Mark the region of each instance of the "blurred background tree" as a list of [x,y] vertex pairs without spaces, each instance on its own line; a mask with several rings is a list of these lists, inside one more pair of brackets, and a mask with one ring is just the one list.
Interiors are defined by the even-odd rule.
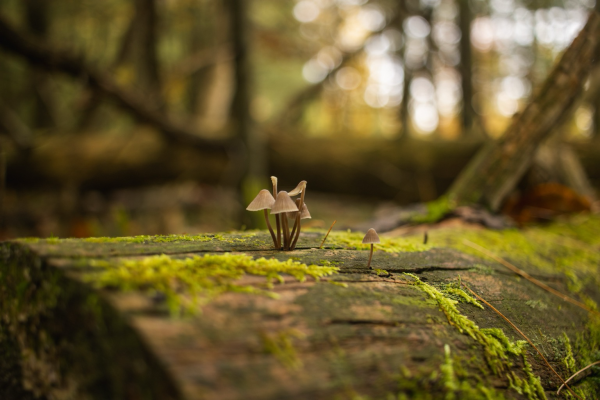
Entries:
[[[269,184],[268,175],[278,175],[282,191],[292,189],[301,179],[307,179],[313,226],[326,227],[336,218],[340,227],[352,227],[376,213],[384,215],[396,205],[432,200],[443,194],[483,142],[499,137],[585,23],[595,0],[137,0],[57,0],[3,0],[0,5],[0,164],[1,237],[121,235],[210,231],[256,226],[243,211],[250,196]],[[570,142],[596,189],[600,183],[600,70],[596,65],[569,117],[555,129],[555,140]]]

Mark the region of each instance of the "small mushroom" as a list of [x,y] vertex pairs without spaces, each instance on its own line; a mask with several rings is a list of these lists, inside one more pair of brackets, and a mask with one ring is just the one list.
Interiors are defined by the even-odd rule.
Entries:
[[268,190],[264,189],[259,192],[259,193],[246,209],[249,211],[258,211],[263,210],[264,212],[265,220],[274,243],[274,244],[277,249],[277,239],[269,221],[267,210],[272,208],[275,203],[275,199]]
[[[297,194],[301,192],[300,200],[298,208],[302,211],[306,190],[307,182],[302,180],[292,192]],[[295,236],[291,245],[291,250],[294,250],[299,237],[300,232],[301,228],[301,219],[300,214],[298,214],[295,222],[294,227],[298,226],[296,231],[295,229]]]
[[376,243],[380,243],[380,240],[378,235],[374,228],[370,228],[367,232],[365,236],[362,241],[363,244],[370,244],[370,253],[367,268],[370,268],[371,261],[373,253],[374,245]]
[[[271,208],[271,214],[275,215],[290,212],[296,212],[299,210],[295,203],[285,191],[280,191],[277,196],[277,198]],[[284,238],[284,250],[290,249],[289,248],[290,243],[289,226],[284,214],[281,219],[282,227]]]
[[[300,219],[310,219],[311,217],[310,213],[307,207],[306,203],[302,204],[302,209],[300,213]],[[295,212],[293,213],[286,213],[288,219],[293,219],[297,217],[298,213],[299,212]],[[291,237],[295,237],[294,236],[297,226],[295,223],[294,226],[292,230]],[[296,205],[299,206],[300,199],[296,199]]]
[[[280,216],[281,215],[277,214],[275,216],[276,220],[277,236],[277,241],[276,248],[279,249],[281,248],[281,227]],[[277,190],[278,178],[274,176],[271,176],[271,178],[273,189],[273,195],[275,199],[277,196]]]

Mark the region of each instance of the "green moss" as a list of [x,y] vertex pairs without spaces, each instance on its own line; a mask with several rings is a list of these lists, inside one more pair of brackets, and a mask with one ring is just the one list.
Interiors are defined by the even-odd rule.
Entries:
[[[422,243],[422,238],[412,237],[389,237],[381,236],[381,243],[374,244],[374,249],[390,253],[407,252],[416,252],[429,250],[433,247]],[[363,244],[362,241],[365,234],[360,232],[353,232],[349,231],[332,231],[329,236],[328,240],[329,246],[324,247],[341,247],[349,249],[364,250],[370,250],[370,244]]]
[[296,370],[302,367],[302,362],[298,357],[293,342],[294,338],[299,339],[304,339],[305,335],[301,332],[295,329],[289,329],[275,333],[260,332],[260,337],[263,345],[263,349],[266,353],[274,355],[285,367],[292,370]]
[[451,286],[449,285],[443,289],[443,292],[451,296],[454,295],[453,299],[473,305],[481,309],[485,308],[474,298],[468,294],[463,290],[459,287]]
[[525,396],[530,400],[547,400],[544,390],[541,384],[540,379],[533,374],[531,366],[528,362],[524,353],[522,354],[524,366],[525,378],[520,378],[513,372],[507,375],[509,382],[509,386],[520,394]]
[[525,304],[534,309],[544,310],[548,308],[547,304],[539,300],[527,300]]
[[427,203],[426,206],[427,209],[426,214],[420,214],[416,215],[411,218],[411,222],[418,223],[433,223],[439,221],[456,207],[455,203],[449,200],[445,195],[435,200]]
[[79,241],[89,243],[157,243],[184,242],[199,242],[218,241],[232,243],[243,242],[248,238],[256,236],[256,232],[251,232],[239,237],[227,237],[220,234],[202,234],[194,235],[182,234],[160,235],[148,235],[117,237],[93,237],[78,239],[69,238],[61,239],[54,237],[45,239],[35,238],[25,238],[17,239],[16,242],[31,243],[45,242],[49,244],[56,244],[68,242]]
[[565,352],[565,356],[562,361],[562,362],[566,369],[569,374],[572,374],[576,372],[576,363],[573,354],[571,344],[569,338],[566,333],[563,332],[564,346]]
[[[223,292],[241,292],[276,296],[269,290],[274,280],[283,281],[281,274],[287,274],[303,282],[308,275],[316,279],[338,272],[338,268],[304,264],[290,260],[284,262],[273,259],[260,258],[256,260],[245,254],[237,255],[227,254],[196,256],[188,258],[173,258],[166,255],[152,256],[139,259],[126,259],[118,261],[92,260],[89,265],[97,268],[85,275],[87,280],[98,288],[115,288],[126,291],[133,290],[142,291],[151,295],[164,295],[171,312],[177,314],[183,311],[194,313],[201,306]],[[267,283],[263,288],[235,283],[245,274],[259,275],[267,277]]]
[[483,346],[486,361],[493,373],[497,374],[505,370],[512,365],[509,360],[509,354],[517,355],[521,354],[526,343],[525,341],[511,342],[500,329],[481,329],[472,321],[460,313],[456,306],[457,301],[447,297],[440,291],[434,287],[423,282],[419,278],[412,274],[404,273],[414,279],[413,285],[420,290],[426,293],[437,302],[439,307],[443,311],[447,318],[449,323],[454,326],[461,332],[471,337]]
[[[600,254],[597,250],[596,240],[592,235],[600,236],[600,216],[588,216],[589,220],[596,224],[596,229],[593,229],[589,221],[580,225],[573,223],[571,229],[562,234],[557,233],[565,226],[561,223],[534,227],[521,230],[515,229],[510,229],[499,231],[480,229],[442,229],[430,232],[430,238],[437,246],[444,245],[458,249],[466,253],[486,258],[483,254],[464,243],[465,239],[480,245],[498,256],[551,272],[564,271],[594,272],[600,260]],[[581,225],[590,236],[587,241],[581,240]]]
[[448,392],[452,392],[459,389],[459,383],[456,377],[454,370],[453,362],[452,358],[450,354],[450,348],[448,344],[444,344],[444,361],[440,367],[441,371],[444,389]]

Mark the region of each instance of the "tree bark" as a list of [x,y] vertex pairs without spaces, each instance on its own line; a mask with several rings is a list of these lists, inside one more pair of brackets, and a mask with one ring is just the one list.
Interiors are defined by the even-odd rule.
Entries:
[[461,36],[459,47],[460,49],[460,63],[459,68],[461,77],[462,97],[462,101],[463,105],[461,113],[462,122],[463,136],[468,137],[473,136],[473,122],[475,114],[472,103],[473,96],[472,77],[472,69],[471,32],[471,11],[469,1],[463,0],[459,0],[459,17]]
[[[363,236],[332,232],[323,249],[318,249],[325,231],[302,233],[295,252],[273,251],[268,232],[188,236],[77,240],[26,240],[0,243],[0,328],[0,369],[17,378],[16,385],[0,386],[0,396],[7,399],[6,390],[21,391],[49,398],[126,399],[311,399],[352,398],[483,398],[491,394],[517,399],[525,386],[536,393],[556,391],[560,383],[530,346],[514,347],[522,338],[487,306],[480,308],[457,293],[463,283],[496,307],[538,345],[563,379],[586,364],[599,350],[597,316],[555,296],[511,272],[498,263],[467,251],[461,240],[468,236],[557,290],[590,304],[600,301],[600,277],[594,263],[598,258],[597,241],[600,225],[596,220],[579,219],[548,228],[519,232],[492,233],[482,229],[429,230],[429,243],[418,251],[386,252],[386,240],[396,240],[397,247],[411,238],[384,238],[384,244],[376,245],[371,269],[367,269],[368,247],[360,243]],[[210,264],[192,267],[194,273],[223,264],[223,274],[217,276],[215,297],[200,291],[199,303],[169,303],[166,299],[191,299],[194,285],[207,285],[206,280],[180,279],[180,270],[166,266],[183,258],[192,264],[205,255],[216,256]],[[281,281],[269,287],[259,271],[245,272],[231,283],[226,271],[235,271],[240,251],[250,255],[243,266],[264,257],[284,262],[270,267],[281,273]],[[310,275],[302,282],[285,272],[293,259],[319,271],[325,266],[340,268],[317,282]],[[600,390],[598,381],[582,376],[572,384],[592,396]],[[185,317],[176,316],[182,304],[189,304]],[[120,272],[118,280],[104,281],[111,272]],[[525,254],[513,251],[515,246],[524,246]],[[256,294],[260,289],[271,296]]]
[[515,116],[511,124],[503,136],[496,143],[491,143],[479,152],[457,179],[447,194],[450,200],[458,205],[478,203],[488,207],[492,210],[498,210],[506,197],[515,186],[532,162],[536,149],[549,135],[567,113],[580,92],[600,45],[600,13],[592,11],[585,26],[563,55],[540,90],[522,112]]

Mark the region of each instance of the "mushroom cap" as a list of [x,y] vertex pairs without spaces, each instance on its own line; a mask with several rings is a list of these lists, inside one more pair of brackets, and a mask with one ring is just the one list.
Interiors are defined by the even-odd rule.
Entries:
[[290,197],[286,191],[280,191],[277,196],[277,198],[271,208],[271,214],[278,214],[286,212],[293,212],[298,211],[298,208],[294,202]]
[[311,216],[309,211],[306,205],[306,203],[304,203],[301,212],[301,219],[311,219]]
[[374,228],[370,228],[367,232],[365,236],[362,241],[363,244],[367,244],[380,243],[380,240],[378,235]]
[[[310,219],[311,217],[310,213],[307,208],[306,203],[304,203],[302,209],[300,216],[301,219]],[[297,216],[297,211],[295,212],[287,212],[286,215],[288,219],[295,219]],[[299,199],[296,200],[296,205],[298,205],[299,201]]]
[[299,194],[303,191],[305,190],[307,183],[308,182],[303,180],[298,184],[296,188],[289,192],[290,197],[291,196],[295,196]]
[[271,209],[275,202],[275,200],[269,191],[263,188],[255,198],[248,206],[246,209],[249,211],[257,211],[265,209]]

